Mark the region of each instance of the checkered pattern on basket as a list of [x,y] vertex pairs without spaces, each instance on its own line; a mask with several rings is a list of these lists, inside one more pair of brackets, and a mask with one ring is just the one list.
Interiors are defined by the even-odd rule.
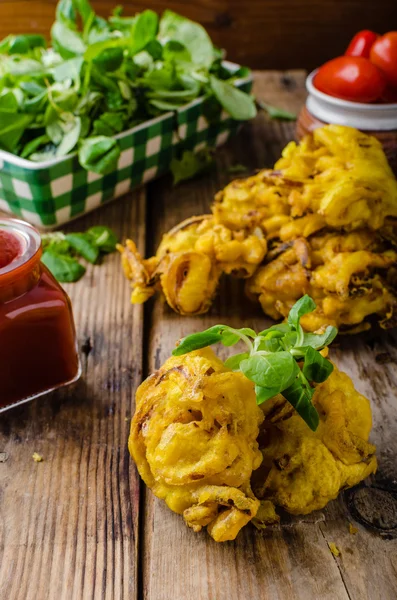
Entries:
[[[105,176],[86,171],[80,166],[76,155],[69,156],[48,167],[27,168],[6,159],[7,153],[0,153],[0,209],[12,213],[33,224],[45,229],[52,229],[96,208],[105,202],[122,195],[134,188],[168,171],[173,154],[184,149],[198,150],[207,146],[212,147],[222,144],[239,129],[240,124],[223,111],[215,122],[210,124],[205,118],[203,100],[199,99],[173,114],[169,113],[140,125],[129,132],[123,133],[117,136],[121,149],[121,154],[116,170]],[[242,81],[238,87],[247,91],[251,90],[252,81]]]

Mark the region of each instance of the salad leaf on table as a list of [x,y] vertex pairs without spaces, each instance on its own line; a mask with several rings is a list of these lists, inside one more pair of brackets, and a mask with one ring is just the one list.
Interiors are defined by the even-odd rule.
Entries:
[[79,280],[84,275],[86,270],[84,266],[79,263],[76,259],[66,254],[59,254],[50,249],[43,254],[42,259],[41,259],[44,264],[51,272],[58,281],[66,283],[67,282],[74,282]]
[[74,282],[79,280],[84,274],[86,270],[84,266],[79,262],[79,257],[83,258],[92,264],[96,264],[101,255],[114,252],[118,241],[116,236],[112,230],[104,226],[93,226],[83,233],[73,233],[65,234],[61,232],[42,234],[42,246],[43,250],[42,261],[52,273],[57,280],[61,282]]
[[238,164],[231,165],[227,168],[227,172],[232,175],[239,174],[246,174],[249,169],[248,167],[242,164],[236,163]]
[[99,248],[91,241],[90,237],[85,234],[81,233],[70,233],[65,236],[66,241],[67,241],[72,249],[80,255],[86,260],[92,264],[95,264],[99,256]]
[[214,165],[214,160],[212,152],[209,148],[205,148],[197,153],[190,150],[185,150],[180,159],[174,157],[171,162],[170,166],[174,185],[176,185],[180,182],[194,177],[200,173],[206,171]]
[[294,121],[297,119],[297,115],[291,112],[281,108],[273,106],[264,102],[260,100],[257,100],[257,105],[267,113],[271,119],[276,119]]
[[[205,98],[206,116],[210,122],[218,118],[222,109],[238,120],[250,119],[257,113],[253,97],[234,87],[236,79],[247,75],[249,71],[243,67],[234,73],[222,64],[222,53],[214,47],[205,29],[199,24],[166,9],[160,18],[154,11],[146,10],[132,17],[124,17],[119,7],[108,20],[97,16],[88,0],[60,0],[56,8],[55,21],[51,29],[52,47],[47,49],[44,37],[37,35],[10,35],[0,43],[0,148],[34,161],[40,161],[77,151],[80,164],[85,168],[103,175],[114,169],[121,153],[115,135],[164,112],[173,111],[199,97]],[[202,159],[189,156],[184,171],[197,172],[201,167]],[[173,169],[179,170],[176,162]]]
[[92,244],[96,246],[101,252],[106,253],[110,253],[115,251],[118,240],[116,236],[113,231],[109,228],[104,226],[94,226],[86,231],[87,237],[91,240]]
[[327,347],[337,335],[337,328],[329,326],[324,333],[305,333],[300,323],[301,316],[315,310],[317,304],[306,294],[292,307],[286,323],[275,325],[257,334],[250,328],[234,329],[225,325],[216,325],[204,331],[184,337],[173,351],[173,356],[179,356],[220,342],[227,347],[242,341],[246,344],[248,351],[231,356],[225,361],[225,365],[232,370],[240,371],[255,384],[257,403],[260,404],[280,393],[287,399],[314,432],[319,424],[319,417],[316,409],[312,402],[315,389],[311,384],[324,382],[332,372],[334,366],[318,351]]

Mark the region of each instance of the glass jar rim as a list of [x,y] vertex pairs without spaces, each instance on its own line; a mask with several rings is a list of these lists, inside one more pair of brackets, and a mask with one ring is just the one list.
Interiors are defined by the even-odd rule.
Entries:
[[0,268],[0,279],[5,276],[18,269],[27,263],[38,253],[41,248],[41,237],[38,231],[32,226],[24,221],[17,219],[0,217],[0,230],[7,231],[16,236],[21,245],[22,250],[19,256],[9,264],[2,268]]

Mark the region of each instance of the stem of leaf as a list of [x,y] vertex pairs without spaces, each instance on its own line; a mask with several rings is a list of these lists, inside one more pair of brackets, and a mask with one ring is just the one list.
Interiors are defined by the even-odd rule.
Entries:
[[268,351],[252,351],[251,354],[252,355],[267,356],[275,353]]
[[299,379],[301,380],[302,384],[307,390],[310,394],[310,396],[312,396],[314,392],[313,388],[311,387],[309,382],[301,370],[300,369],[298,376]]
[[63,112],[61,108],[56,104],[53,98],[50,84],[48,80],[49,79],[45,79],[45,84],[47,88],[48,94],[48,98],[49,102],[54,109],[55,110],[60,114]]
[[304,333],[303,329],[299,323],[298,336],[298,338],[296,342],[295,346],[298,347],[302,346],[304,339]]
[[228,329],[232,332],[236,334],[241,340],[245,342],[245,343],[248,347],[251,353],[254,350],[253,345],[249,337],[237,330],[233,328],[229,327]]
[[92,64],[93,63],[89,62],[86,67],[84,78],[83,88],[85,92],[88,90],[91,74]]

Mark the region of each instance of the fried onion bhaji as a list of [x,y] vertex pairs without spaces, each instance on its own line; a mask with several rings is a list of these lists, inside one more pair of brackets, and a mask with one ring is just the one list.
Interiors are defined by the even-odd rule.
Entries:
[[300,237],[307,237],[325,227],[342,228],[349,231],[366,227],[376,230],[383,226],[387,218],[397,217],[397,183],[379,141],[375,138],[352,128],[335,125],[328,125],[303,138],[299,145],[291,141],[283,151],[281,159],[275,164],[274,170],[264,170],[251,177],[234,181],[216,195],[213,211],[216,221],[234,229],[260,227],[268,239],[276,238],[286,241]]
[[326,233],[315,235],[308,239],[299,238],[290,244],[280,245],[278,254],[276,249],[270,252],[267,257],[268,263],[258,269],[254,276],[247,281],[246,288],[247,294],[254,299],[258,299],[265,313],[275,319],[286,318],[293,304],[304,294],[309,294],[317,304],[316,310],[301,319],[302,326],[309,331],[314,331],[328,325],[333,325],[345,331],[369,328],[369,324],[363,321],[368,315],[375,314],[381,319],[381,325],[387,327],[396,311],[397,301],[390,282],[390,271],[397,263],[397,252],[389,248],[378,234],[368,229],[347,233]]
[[141,258],[133,241],[127,240],[125,247],[117,246],[122,255],[122,263],[126,276],[131,282],[133,290],[131,298],[132,303],[143,303],[158,289],[162,290],[169,305],[176,312],[183,315],[205,313],[209,308],[222,273],[232,274],[238,277],[246,278],[254,273],[258,265],[262,262],[267,250],[267,243],[261,230],[257,228],[248,234],[244,231],[233,231],[222,225],[216,223],[212,215],[204,215],[187,219],[165,234],[157,250],[156,256],[145,260]]
[[[260,504],[251,491],[250,482],[252,471],[258,468],[262,460],[257,441],[259,426],[265,417],[256,403],[254,386],[242,373],[234,372],[226,368],[210,349],[206,348],[183,356],[169,358],[161,368],[142,383],[136,393],[136,411],[132,421],[129,443],[130,452],[144,481],[157,497],[163,499],[171,510],[184,516],[185,523],[195,531],[200,531],[204,526],[215,541],[225,541],[234,539],[241,528],[255,516]],[[270,507],[269,513],[277,520],[274,508]]]
[[317,385],[313,399],[321,420],[314,433],[280,393],[260,406],[256,404],[254,384],[241,373],[228,370],[208,347],[182,356],[169,358],[162,367],[142,383],[136,393],[136,411],[132,421],[129,442],[129,450],[146,485],[175,512],[182,515],[187,525],[196,532],[205,527],[216,542],[234,540],[241,528],[251,521],[260,528],[280,521],[275,508],[280,507],[293,514],[305,514],[322,508],[342,490],[357,484],[376,470],[375,447],[368,442],[372,421],[369,401],[355,390],[351,379],[336,368],[325,382]]
[[395,247],[397,243],[397,183],[379,141],[375,138],[352,128],[335,125],[328,125],[314,131],[298,144],[290,141],[273,170],[266,169],[249,178],[234,180],[216,195],[211,214],[191,218],[181,223],[164,236],[155,257],[142,260],[132,240],[127,240],[125,247],[119,247],[126,276],[130,279],[133,290],[131,299],[133,303],[144,302],[158,290],[162,290],[169,306],[181,315],[205,313],[209,309],[222,273],[231,274],[247,279],[246,290],[252,300],[259,301],[265,313],[275,319],[285,318],[295,301],[305,293],[310,294],[318,304],[318,310],[303,319],[302,324],[310,330],[332,324],[351,333],[370,328],[367,317],[377,314],[383,327],[390,327],[396,323],[396,297],[397,265]]
[[280,395],[262,405],[265,415],[258,442],[263,455],[263,462],[252,478],[252,489],[258,498],[274,504],[293,514],[302,515],[321,509],[331,500],[336,498],[340,490],[356,485],[365,478],[376,471],[377,465],[375,454],[375,447],[367,441],[372,425],[372,417],[369,401],[356,391],[350,378],[334,366],[334,371],[325,382],[317,386],[313,399],[320,416],[320,425],[314,433],[285,400]]

